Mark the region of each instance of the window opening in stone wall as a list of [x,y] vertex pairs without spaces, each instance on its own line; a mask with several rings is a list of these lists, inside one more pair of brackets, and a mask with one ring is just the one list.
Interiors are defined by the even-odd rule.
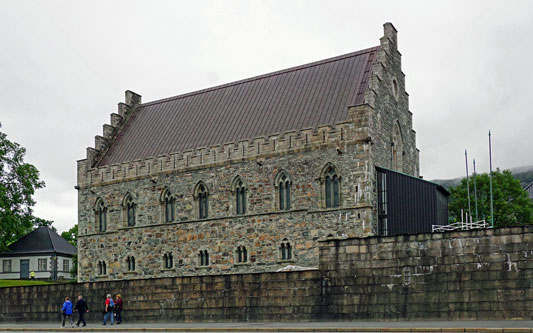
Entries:
[[101,275],[105,275],[107,274],[106,267],[106,263],[103,261],[99,261],[98,264],[98,274]]
[[136,206],[135,202],[130,194],[128,194],[125,201],[125,207],[124,207],[126,215],[127,221],[127,225],[130,226],[135,226],[136,222],[135,210]]
[[204,184],[200,184],[198,188],[198,197],[199,217],[200,219],[204,219],[208,217],[208,195],[207,190]]
[[291,183],[289,177],[285,174],[283,174],[279,179],[278,187],[279,203],[279,209],[282,210],[290,210],[291,206]]
[[166,269],[170,269],[173,268],[173,257],[172,253],[167,253],[163,255],[164,262],[164,266]]
[[207,250],[201,250],[198,255],[198,260],[199,266],[208,266],[209,264],[209,254]]
[[292,258],[292,247],[290,243],[289,243],[287,239],[284,239],[281,244],[280,247],[280,254],[281,260],[291,260]]
[[236,255],[237,263],[246,263],[248,260],[247,250],[245,246],[238,246],[236,251]]
[[70,270],[69,260],[67,259],[63,259],[63,271],[65,272],[69,272]]
[[235,191],[236,209],[236,213],[237,215],[241,215],[246,213],[246,188],[244,184],[240,178],[236,180],[235,187]]
[[130,257],[127,257],[126,261],[128,269],[128,271],[135,271],[135,258],[132,256],[128,256]]
[[3,260],[3,272],[6,273],[11,272],[12,268],[12,261],[10,260]]
[[38,271],[47,271],[47,259],[45,258],[43,259],[38,259]]
[[170,222],[174,221],[174,205],[175,201],[174,198],[168,189],[165,193],[164,200],[165,222]]
[[392,87],[393,97],[397,100],[399,95],[399,91],[398,84],[396,79],[393,79],[392,82]]
[[96,219],[98,223],[98,228],[99,232],[105,232],[107,228],[107,208],[104,202],[100,198],[97,202],[96,213]]
[[340,192],[339,185],[340,185],[339,178],[334,168],[331,166],[326,170],[325,181],[325,199],[326,208],[334,208],[339,207],[340,200],[339,199]]
[[392,139],[391,146],[391,168],[397,171],[402,172],[403,166],[403,143],[399,124],[396,122],[394,126]]
[[388,236],[388,218],[387,195],[387,182],[386,173],[379,171],[377,175],[378,182],[377,186],[378,190],[378,234],[382,236]]

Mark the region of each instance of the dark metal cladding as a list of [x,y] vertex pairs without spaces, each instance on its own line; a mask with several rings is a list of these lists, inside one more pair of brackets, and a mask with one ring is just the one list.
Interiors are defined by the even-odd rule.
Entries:
[[299,131],[306,128],[315,128],[322,125],[330,125],[346,120],[348,107],[364,103],[364,92],[367,88],[372,66],[375,60],[378,47],[364,50],[276,72],[203,90],[139,105],[99,164],[106,165],[125,162],[227,143],[267,136],[288,131]]
[[432,232],[432,225],[448,225],[448,200],[449,194],[445,188],[438,184],[398,172],[382,168],[376,167],[377,172],[378,190],[378,234],[383,235],[414,234]]

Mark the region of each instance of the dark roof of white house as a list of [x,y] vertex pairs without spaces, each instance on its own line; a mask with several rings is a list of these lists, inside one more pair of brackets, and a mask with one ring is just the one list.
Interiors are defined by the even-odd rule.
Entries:
[[0,256],[26,255],[39,254],[62,254],[71,256],[77,254],[77,248],[56,233],[52,229],[45,227],[39,227],[8,246],[8,251],[0,253]]
[[98,165],[108,165],[185,151],[203,147],[208,147],[279,134],[290,131],[298,131],[336,123],[347,120],[348,107],[364,103],[364,94],[367,88],[379,46],[368,49],[223,85],[138,105]]

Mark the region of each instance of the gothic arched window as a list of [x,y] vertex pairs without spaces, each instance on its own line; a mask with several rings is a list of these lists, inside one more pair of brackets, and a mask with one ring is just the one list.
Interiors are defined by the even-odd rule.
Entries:
[[238,215],[242,215],[246,213],[246,193],[247,189],[244,183],[240,177],[237,177],[234,181],[234,189],[236,206],[235,207],[235,213]]
[[174,221],[174,210],[175,200],[171,193],[168,189],[165,189],[163,193],[162,199],[163,211],[165,218],[165,222],[170,222]]
[[164,266],[166,269],[170,269],[173,268],[173,257],[172,253],[165,253],[163,257],[164,259]]
[[198,258],[198,262],[199,266],[208,266],[209,264],[209,254],[207,250],[201,250],[199,253]]
[[394,125],[391,146],[391,168],[397,171],[402,172],[403,166],[403,142],[400,127],[398,121]]
[[208,193],[207,188],[204,183],[199,183],[196,188],[195,195],[196,198],[198,202],[198,209],[199,215],[198,215],[200,219],[204,219],[208,217]]
[[279,210],[291,210],[291,181],[287,174],[283,171],[278,174],[276,178],[276,182],[275,186],[277,190]]
[[100,197],[97,201],[95,209],[96,219],[98,227],[98,231],[101,232],[105,232],[107,229],[107,208],[104,202]]
[[326,208],[335,208],[340,206],[340,179],[334,167],[330,165],[326,170],[324,177],[324,186],[325,204]]
[[135,226],[136,222],[136,216],[135,212],[136,210],[136,205],[131,194],[129,193],[125,196],[123,207],[123,211],[127,225],[128,226]]
[[290,243],[289,243],[287,239],[284,239],[281,244],[280,247],[280,256],[281,260],[291,260],[292,258],[292,247]]
[[245,246],[238,246],[236,252],[236,259],[237,263],[246,263],[248,260],[248,255],[247,250]]
[[127,265],[128,269],[128,271],[135,271],[135,258],[132,256],[128,256],[126,260]]

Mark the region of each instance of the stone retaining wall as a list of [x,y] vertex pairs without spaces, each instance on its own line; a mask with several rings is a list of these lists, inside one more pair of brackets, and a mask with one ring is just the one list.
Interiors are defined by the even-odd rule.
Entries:
[[321,266],[326,282],[326,312],[334,319],[415,319],[470,320],[533,319],[533,226],[521,227],[417,235],[359,239],[331,240],[323,243],[320,250]]
[[279,321],[340,320],[439,320],[471,319],[484,320],[533,318],[533,226],[500,229],[357,239],[331,239],[320,243],[320,271],[237,274],[146,279],[25,287],[0,288],[0,321],[58,321],[60,307],[65,296],[85,295],[92,312],[88,318],[92,321],[100,320],[106,293],[121,293],[125,300],[125,318],[129,321],[145,322],[164,321],[176,322],[207,321]]

